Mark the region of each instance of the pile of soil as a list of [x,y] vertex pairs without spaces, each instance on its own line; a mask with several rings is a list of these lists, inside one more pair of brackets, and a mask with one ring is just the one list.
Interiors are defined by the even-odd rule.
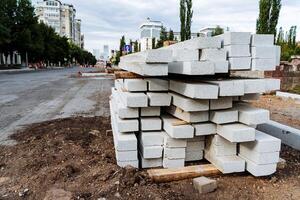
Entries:
[[[17,133],[11,137],[19,143],[14,146],[0,146],[0,199],[58,199],[57,196],[75,199],[98,199],[102,198],[111,199],[209,199],[300,199],[300,153],[284,146],[281,156],[287,160],[287,167],[270,177],[260,178],[255,178],[247,173],[231,175],[225,175],[214,177],[218,182],[218,188],[215,192],[200,196],[193,188],[191,180],[187,180],[169,183],[156,184],[151,182],[145,170],[139,170],[131,168],[121,168],[116,165],[112,136],[110,130],[110,118],[96,117],[89,118],[77,117],[75,118],[61,119],[32,125]],[[56,193],[56,197],[50,196]]]

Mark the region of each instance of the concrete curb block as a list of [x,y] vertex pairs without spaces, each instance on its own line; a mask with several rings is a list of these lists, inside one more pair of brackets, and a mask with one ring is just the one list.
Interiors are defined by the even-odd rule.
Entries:
[[267,123],[263,124],[257,126],[257,129],[268,134],[278,138],[282,140],[282,144],[283,143],[295,149],[300,151],[300,130],[281,124],[271,120]]
[[291,98],[295,100],[300,100],[300,95],[291,93],[277,91],[276,94],[276,96],[284,98]]

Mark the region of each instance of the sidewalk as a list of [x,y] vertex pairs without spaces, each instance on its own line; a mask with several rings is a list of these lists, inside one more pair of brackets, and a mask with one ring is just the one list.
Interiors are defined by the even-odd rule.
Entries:
[[16,69],[0,70],[0,74],[16,74],[23,73],[38,72],[48,70],[52,70],[65,69],[65,67],[47,67],[49,68],[38,69],[28,68]]

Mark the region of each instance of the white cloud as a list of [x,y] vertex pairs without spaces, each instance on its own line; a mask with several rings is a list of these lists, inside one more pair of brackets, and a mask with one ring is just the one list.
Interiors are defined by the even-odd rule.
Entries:
[[[87,50],[100,49],[104,44],[108,44],[112,48],[118,48],[120,37],[123,35],[134,40],[139,38],[139,25],[148,17],[156,20],[160,20],[169,28],[178,31],[180,26],[179,17],[179,0],[63,0],[61,2],[73,4],[77,11],[77,17],[82,19],[82,28],[85,35],[85,42]],[[255,32],[256,19],[258,15],[258,0],[211,0],[207,1],[194,0],[193,10],[194,14],[192,29],[195,32],[206,26],[217,25],[227,26],[236,31],[248,31]],[[286,31],[293,25],[300,25],[297,17],[300,12],[300,1],[290,0],[282,0],[282,8],[278,27],[282,26]],[[297,37],[300,38],[300,32]]]

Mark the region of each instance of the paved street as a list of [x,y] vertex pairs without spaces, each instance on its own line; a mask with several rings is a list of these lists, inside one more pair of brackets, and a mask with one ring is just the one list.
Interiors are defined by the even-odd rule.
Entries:
[[0,74],[0,144],[11,144],[13,141],[8,140],[7,137],[23,125],[59,118],[63,118],[77,115],[86,116],[102,115],[105,116],[109,115],[108,103],[108,99],[113,81],[109,79],[95,78],[70,78],[70,75],[80,71],[90,71],[94,69],[85,69],[74,67],[75,68],[52,70],[28,73],[12,74]]

